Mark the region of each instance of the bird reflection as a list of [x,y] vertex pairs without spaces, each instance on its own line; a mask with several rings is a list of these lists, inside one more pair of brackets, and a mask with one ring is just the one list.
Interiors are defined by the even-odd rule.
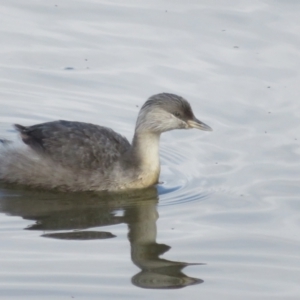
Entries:
[[4,195],[0,195],[0,211],[13,216],[19,216],[35,222],[25,229],[30,230],[38,230],[43,231],[42,237],[69,240],[90,240],[115,238],[114,233],[96,230],[87,230],[91,228],[124,223],[129,227],[128,237],[131,247],[131,260],[141,271],[132,277],[132,283],[136,286],[143,288],[158,289],[174,289],[202,283],[203,280],[187,276],[182,271],[186,266],[200,265],[163,259],[159,257],[170,250],[171,246],[156,243],[157,230],[156,223],[158,216],[157,209],[158,197],[156,188],[152,187],[147,189],[123,193],[104,193],[99,194],[91,193],[64,193],[24,190],[16,191],[6,190]]

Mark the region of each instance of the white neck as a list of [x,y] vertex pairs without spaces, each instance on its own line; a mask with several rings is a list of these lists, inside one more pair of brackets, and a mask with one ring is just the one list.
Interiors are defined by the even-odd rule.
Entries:
[[132,144],[132,154],[135,155],[138,162],[139,168],[144,172],[154,172],[159,173],[160,166],[159,155],[159,142],[160,134],[148,132],[141,133],[135,133]]
[[124,181],[124,188],[142,188],[150,186],[158,183],[160,171],[159,148],[159,140],[160,134],[153,133],[149,132],[136,132],[134,136],[130,150],[122,157],[121,164],[121,172],[123,177],[122,181]]

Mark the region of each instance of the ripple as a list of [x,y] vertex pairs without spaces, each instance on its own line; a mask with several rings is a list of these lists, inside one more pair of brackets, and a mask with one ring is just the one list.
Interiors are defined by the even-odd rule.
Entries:
[[[162,181],[153,192],[142,191],[140,195],[128,197],[106,197],[100,202],[98,197],[50,195],[0,187],[1,256],[0,286],[2,298],[29,297],[43,299],[63,298],[152,299],[154,294],[130,286],[130,282],[152,284],[156,278],[139,276],[138,281],[128,256],[135,254],[141,259],[146,257],[145,252],[130,251],[126,222],[145,221],[144,226],[134,227],[144,241],[151,230],[157,232],[161,243],[168,245],[169,252],[158,252],[165,263],[171,258],[207,263],[205,267],[193,268],[195,276],[203,279],[201,286],[171,292],[173,298],[240,299],[299,299],[299,225],[299,176],[299,93],[298,54],[299,1],[276,1],[276,5],[270,5],[271,1],[208,1],[173,2],[167,7],[165,2],[140,1],[138,5],[132,1],[76,1],[64,0],[64,6],[29,0],[24,5],[21,1],[4,1],[1,31],[2,42],[0,61],[2,76],[0,81],[1,103],[0,138],[11,139],[16,134],[10,130],[10,123],[30,124],[59,119],[85,121],[110,127],[131,139],[138,110],[148,96],[162,91],[178,93],[190,100],[196,116],[214,128],[211,134],[192,130],[163,134],[161,141]],[[161,283],[168,283],[171,277],[157,277]],[[162,299],[167,294],[156,291],[155,296]],[[55,234],[50,238],[40,238],[41,234]],[[149,258],[153,258],[153,248],[149,247]],[[156,214],[157,190],[160,198]],[[35,226],[38,231],[22,229]],[[118,237],[104,239],[111,234]],[[75,70],[64,70],[66,66]]]
[[[176,135],[180,135],[180,139],[176,138],[170,138],[166,143],[162,142],[161,148],[162,170],[161,179],[163,183],[157,187],[160,195],[160,200],[159,205],[163,206],[187,203],[187,202],[202,201],[212,193],[207,191],[206,184],[206,177],[202,176],[199,170],[202,165],[197,156],[197,153],[193,150],[197,148],[197,141],[198,143],[197,135],[194,137],[189,137],[183,133]],[[182,148],[182,137],[187,137],[189,142],[192,146],[189,148]]]

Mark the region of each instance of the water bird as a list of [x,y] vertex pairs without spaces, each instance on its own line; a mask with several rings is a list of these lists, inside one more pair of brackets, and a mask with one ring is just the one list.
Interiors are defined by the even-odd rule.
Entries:
[[210,127],[196,118],[188,101],[180,96],[168,93],[160,93],[149,98],[140,109],[136,123],[133,139],[131,145],[126,138],[107,127],[87,123],[61,120],[43,123],[31,126],[14,125],[24,142],[28,147],[20,149],[6,145],[1,147],[0,156],[0,181],[19,184],[37,188],[54,189],[65,191],[89,191],[138,189],[148,187],[158,183],[160,171],[159,148],[159,141],[161,133],[176,129],[187,129],[194,128],[206,131],[212,131]]

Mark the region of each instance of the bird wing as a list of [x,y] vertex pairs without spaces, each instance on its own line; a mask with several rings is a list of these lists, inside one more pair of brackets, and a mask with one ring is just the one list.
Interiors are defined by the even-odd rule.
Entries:
[[59,163],[63,166],[83,170],[99,170],[100,172],[109,169],[120,156],[130,148],[130,144],[127,139],[109,128],[97,125],[87,123],[67,121],[59,120],[61,121],[48,122],[27,127],[16,124],[15,128],[20,132],[23,142],[28,145],[34,150],[40,154],[45,155],[54,161]]

